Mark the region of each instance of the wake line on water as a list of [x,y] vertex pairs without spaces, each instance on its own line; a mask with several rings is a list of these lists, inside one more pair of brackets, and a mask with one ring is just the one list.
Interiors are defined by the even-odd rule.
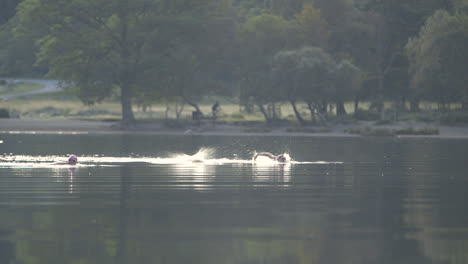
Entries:
[[[64,162],[68,159],[63,156],[58,156],[54,155],[46,156],[14,155],[6,155],[0,156],[0,167],[48,167],[61,168],[99,166],[114,166],[127,163],[144,163],[158,165],[191,165],[202,164],[211,165],[234,164],[247,164],[264,165],[268,166],[285,164],[267,159],[261,159],[254,161],[251,159],[214,158],[216,150],[211,148],[203,148],[193,155],[181,154],[172,154],[167,157],[118,157],[94,155],[95,156],[78,156],[79,163],[75,165],[61,164],[53,164],[57,162]],[[314,161],[295,161],[289,158],[289,160],[286,164],[339,164],[343,162]]]

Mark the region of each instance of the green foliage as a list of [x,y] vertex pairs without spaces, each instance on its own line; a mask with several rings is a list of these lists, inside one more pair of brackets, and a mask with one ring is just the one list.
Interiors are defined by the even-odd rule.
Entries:
[[[133,123],[132,100],[136,94],[145,94],[158,97],[159,93],[152,90],[167,86],[167,82],[175,80],[185,88],[189,82],[194,86],[195,77],[208,62],[203,60],[212,49],[206,46],[208,33],[206,29],[207,19],[201,19],[216,10],[217,14],[222,10],[217,2],[212,0],[198,1],[181,0],[177,1],[163,1],[141,0],[132,1],[78,0],[69,1],[59,0],[26,0],[20,6],[19,12],[25,32],[35,32],[38,28],[44,32],[37,42],[39,49],[38,58],[39,62],[48,65],[50,69],[49,75],[67,82],[70,89],[74,89],[86,104],[98,102],[113,94],[116,89],[120,91],[124,123]],[[165,72],[163,82],[150,88],[144,87],[154,81],[154,76],[161,76],[159,71],[164,63],[171,69]],[[190,59],[188,63],[176,59],[177,65],[170,65],[166,57],[167,53]],[[212,29],[220,30],[213,23],[209,24]],[[183,71],[174,71],[186,65]],[[180,85],[175,88],[171,84],[170,89],[178,89]],[[195,80],[204,80],[207,78],[198,78]],[[199,91],[191,94],[201,94]]]
[[[314,47],[305,47],[300,49],[278,52],[274,57],[272,63],[272,71],[274,85],[279,87],[283,98],[286,98],[293,102],[299,100],[303,100],[309,105],[319,105],[323,102],[332,101],[336,102],[339,115],[345,114],[343,101],[352,98],[361,85],[361,72],[358,68],[348,61],[344,60],[338,64],[331,56],[320,48]],[[300,115],[296,112],[297,118],[301,121]]]
[[18,19],[13,18],[1,27],[0,25],[0,42],[2,45],[0,48],[0,76],[21,76],[27,74],[31,76],[40,75],[44,74],[46,70],[45,68],[35,65],[35,53],[37,50],[34,45],[34,38],[29,36],[21,38],[17,38],[15,35],[15,27],[19,24]]
[[9,20],[15,15],[16,8],[17,4],[18,6],[19,0],[2,0],[0,3],[0,26],[1,26],[7,22]]
[[[269,62],[274,54],[288,45],[288,30],[292,25],[281,17],[268,14],[262,14],[262,15],[251,17],[242,25],[239,37],[239,41],[243,47],[240,57],[240,66],[237,71],[240,81],[240,93],[241,101],[248,105],[251,101],[263,109],[264,104],[269,104],[277,102],[281,99],[281,91],[276,89],[272,84],[270,66]],[[267,112],[263,110],[266,120],[270,121],[273,117],[268,116]]]
[[330,33],[327,27],[328,25],[326,21],[322,17],[320,9],[311,4],[305,4],[303,8],[300,12],[295,15],[293,22],[297,28],[299,42],[301,45],[316,46],[321,47],[325,46],[328,40]]
[[468,107],[468,89],[466,85],[468,81],[468,71],[466,67],[466,61],[468,61],[468,15],[461,11],[453,15],[441,10],[437,12],[429,18],[417,37],[410,40],[407,45],[406,48],[411,64],[412,81],[415,92],[425,98],[442,103],[454,102],[455,101],[462,102],[464,107]]
[[27,117],[35,117],[44,118],[55,117],[68,116],[70,112],[70,109],[66,108],[59,108],[52,106],[49,106],[38,109],[37,109],[31,112],[26,112],[22,114],[22,116]]
[[468,108],[467,68],[468,54],[468,5],[466,0],[449,1],[441,0],[268,0],[118,0],[5,0],[0,3],[0,76],[41,75],[48,71],[50,77],[64,80],[70,91],[75,92],[85,104],[93,104],[118,95],[121,99],[123,119],[131,123],[133,119],[132,99],[146,105],[162,101],[180,106],[181,102],[197,108],[204,96],[218,95],[239,96],[242,104],[258,107],[268,121],[275,119],[266,110],[286,101],[305,101],[312,116],[319,113],[325,115],[329,104],[335,104],[337,115],[345,116],[344,102],[356,99],[374,101],[381,106],[375,109],[382,112],[384,100],[425,99],[445,105],[451,102],[460,102]]
[[321,48],[313,47],[305,47],[297,50],[282,51],[277,53],[273,59],[272,66],[274,82],[283,89],[283,97],[294,99],[303,99],[307,102],[315,102],[330,97],[332,93],[329,87],[332,87],[333,75],[336,68],[336,64],[331,56],[325,52]]

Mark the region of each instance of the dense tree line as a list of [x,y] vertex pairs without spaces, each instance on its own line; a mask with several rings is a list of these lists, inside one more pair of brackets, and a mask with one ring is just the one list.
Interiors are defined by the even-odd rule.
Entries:
[[[357,110],[361,101],[368,101],[376,111],[383,111],[383,101],[390,101],[403,110],[410,101],[413,110],[417,110],[420,101],[427,100],[439,103],[443,107],[455,102],[468,109],[467,62],[468,52],[468,0],[462,0],[194,0],[5,0],[0,7],[0,39],[4,45],[0,46],[0,75],[45,75],[65,81],[85,103],[92,104],[116,93],[120,94],[124,125],[131,125],[134,121],[132,103],[136,101],[149,104],[157,100],[180,105],[187,104],[200,111],[198,104],[202,96],[214,94],[239,97],[241,104],[258,107],[268,122],[275,119],[275,104],[289,102],[299,122],[305,124],[307,120],[322,120],[332,104],[338,116],[346,114],[345,102],[353,101]],[[310,112],[310,118],[303,115],[299,104]]]

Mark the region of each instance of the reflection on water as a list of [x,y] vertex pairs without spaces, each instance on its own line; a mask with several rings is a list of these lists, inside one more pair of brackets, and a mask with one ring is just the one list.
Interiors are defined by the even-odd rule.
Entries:
[[[326,263],[468,263],[468,214],[465,203],[468,184],[465,152],[468,142],[457,140],[333,139],[250,138],[160,137],[124,137],[92,136],[78,137],[54,135],[52,149],[46,148],[49,136],[31,135],[9,135],[0,137],[3,141],[0,160],[0,263]],[[270,150],[274,153],[291,153],[292,163],[253,163],[251,158],[256,149]],[[79,155],[80,166],[55,166],[50,163],[65,160],[70,149]],[[109,149],[98,151],[96,146],[100,141],[101,147],[109,145]]]
[[267,164],[261,163],[259,164],[257,163],[252,166],[252,179],[255,186],[262,186],[262,183],[267,184],[277,184],[286,187],[291,183],[291,177],[290,172],[292,164],[288,163]]

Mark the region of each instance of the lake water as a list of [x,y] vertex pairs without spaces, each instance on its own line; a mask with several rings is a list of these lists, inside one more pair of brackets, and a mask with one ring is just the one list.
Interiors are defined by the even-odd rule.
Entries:
[[[44,263],[49,264],[80,263],[201,263],[205,264],[234,263],[302,263],[306,264],[363,263],[413,264],[440,263],[468,263],[468,171],[467,160],[468,140],[376,138],[256,137],[151,136],[145,135],[10,135],[0,135],[0,217],[0,263]],[[250,159],[255,151],[267,151],[275,153],[289,153],[293,162],[285,165],[270,163],[252,163]],[[50,164],[64,159],[71,153],[78,154],[81,165],[74,167]]]

